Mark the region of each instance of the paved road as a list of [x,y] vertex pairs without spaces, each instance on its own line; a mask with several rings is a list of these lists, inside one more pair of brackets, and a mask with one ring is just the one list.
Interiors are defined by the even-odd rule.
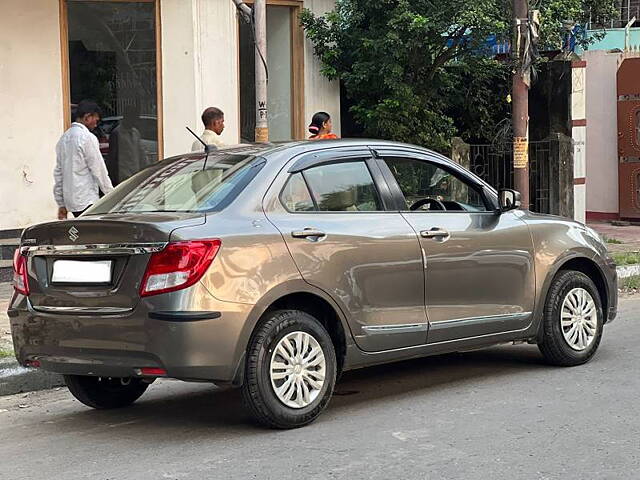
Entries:
[[640,350],[636,347],[640,336],[640,298],[623,300],[619,320],[607,327],[600,351],[589,365],[568,369],[543,366],[534,346],[510,346],[406,362],[346,374],[328,410],[314,425],[294,431],[270,431],[254,426],[244,412],[237,392],[216,390],[206,385],[167,381],[155,383],[136,406],[120,411],[91,411],[72,399],[64,389],[0,398],[0,479],[28,479],[343,479],[637,479],[640,475]]

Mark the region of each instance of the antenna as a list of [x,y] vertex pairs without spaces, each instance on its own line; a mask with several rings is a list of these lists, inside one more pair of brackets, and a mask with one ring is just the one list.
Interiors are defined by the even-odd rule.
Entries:
[[218,148],[213,145],[209,145],[204,142],[194,131],[187,126],[186,125],[186,129],[204,146],[204,151],[207,155],[212,151],[217,149]]

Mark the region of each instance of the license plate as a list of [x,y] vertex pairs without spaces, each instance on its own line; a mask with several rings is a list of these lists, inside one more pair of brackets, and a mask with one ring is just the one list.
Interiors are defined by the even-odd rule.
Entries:
[[90,261],[62,260],[56,260],[53,265],[53,272],[51,281],[55,283],[81,283],[85,284],[98,283],[110,283],[112,278],[112,260]]

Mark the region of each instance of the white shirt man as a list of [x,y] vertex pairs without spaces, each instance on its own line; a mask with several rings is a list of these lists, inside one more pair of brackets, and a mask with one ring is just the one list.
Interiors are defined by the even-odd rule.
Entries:
[[[225,145],[218,134],[211,130],[205,129],[203,133],[200,138],[205,144],[209,145],[213,145],[219,148],[224,147]],[[204,151],[204,147],[202,143],[196,140],[192,143],[192,151]]]
[[[200,138],[205,144],[217,146],[217,148],[221,148],[225,146],[220,137],[224,129],[224,113],[219,109],[215,107],[208,107],[203,113],[201,118],[204,125],[205,129]],[[204,147],[202,143],[196,140],[192,145],[192,151],[204,151]]]
[[66,219],[68,212],[72,212],[75,217],[99,200],[99,190],[106,194],[114,190],[98,145],[97,137],[91,133],[90,128],[95,128],[100,118],[98,106],[90,102],[81,102],[78,107],[78,112],[76,120],[60,139],[56,147],[56,165],[54,171],[54,198],[59,207],[58,219]]

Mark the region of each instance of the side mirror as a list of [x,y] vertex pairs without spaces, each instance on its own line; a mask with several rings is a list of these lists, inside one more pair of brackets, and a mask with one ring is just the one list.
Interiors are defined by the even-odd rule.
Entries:
[[504,212],[511,210],[516,209],[521,207],[521,196],[519,192],[515,190],[511,189],[502,189],[498,191],[500,210]]

